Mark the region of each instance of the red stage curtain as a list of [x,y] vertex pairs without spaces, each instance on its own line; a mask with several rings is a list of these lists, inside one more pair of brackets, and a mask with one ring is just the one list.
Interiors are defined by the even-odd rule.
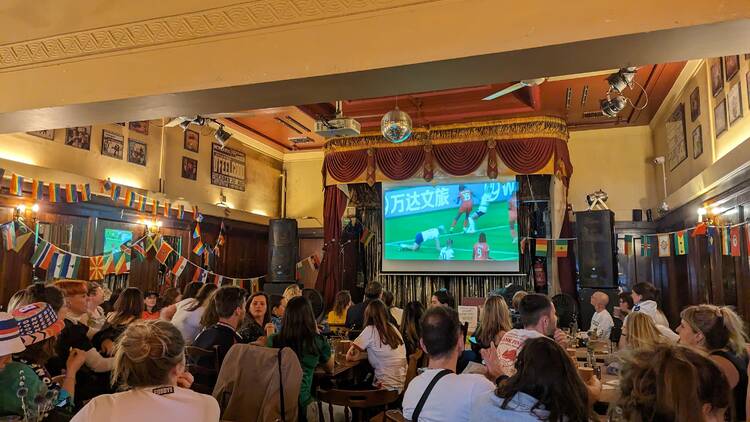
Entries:
[[336,186],[326,186],[324,192],[324,253],[320,268],[316,282],[316,289],[323,294],[326,304],[326,310],[333,304],[337,292],[341,287],[341,282],[339,268],[339,242],[342,229],[341,224],[341,219],[345,210],[348,200],[347,196]]
[[534,173],[542,169],[549,161],[555,151],[555,139],[515,139],[497,142],[496,147],[499,157],[508,168],[516,173],[523,174],[529,174]]
[[452,175],[461,176],[470,174],[476,170],[482,163],[488,150],[487,142],[475,142],[439,144],[433,146],[433,153],[436,160],[442,168]]
[[423,146],[415,146],[411,147],[380,148],[375,150],[375,159],[378,167],[385,176],[393,180],[404,180],[412,177],[420,167],[423,162],[425,154]]
[[335,179],[342,182],[348,182],[356,179],[367,167],[367,150],[354,150],[356,151],[339,152],[326,155],[324,162],[325,171]]
[[[561,258],[557,258],[559,283],[561,292],[568,294],[574,297],[577,295],[576,284],[577,277],[575,264],[576,260],[575,252],[577,244],[573,241],[568,241],[568,253],[567,257]],[[572,210],[571,206],[568,205],[563,221],[561,231],[558,237],[567,238],[571,238],[575,236],[572,224],[569,217]]]

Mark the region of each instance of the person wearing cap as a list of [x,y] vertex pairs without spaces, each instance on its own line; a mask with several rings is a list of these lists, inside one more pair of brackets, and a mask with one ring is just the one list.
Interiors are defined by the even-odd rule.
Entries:
[[46,367],[47,362],[55,353],[56,339],[65,325],[48,303],[38,302],[17,309],[13,312],[13,316],[17,321],[20,333],[20,337],[25,347],[23,351],[14,354],[13,361],[28,365],[47,388],[56,392],[57,396],[57,404],[72,404],[75,391],[76,375],[86,360],[85,352],[79,349],[71,349],[68,354],[65,373],[60,383],[53,379]]
[[23,407],[18,396],[19,390],[22,385],[20,377],[24,377],[23,386],[27,392],[27,397],[36,397],[47,390],[30,367],[21,363],[12,361],[12,355],[22,352],[26,349],[22,341],[17,321],[9,314],[5,312],[0,312],[0,415],[8,415],[23,416]]
[[160,319],[160,309],[158,305],[158,301],[159,297],[158,293],[154,291],[148,291],[144,296],[144,307],[141,319],[146,320],[153,320]]

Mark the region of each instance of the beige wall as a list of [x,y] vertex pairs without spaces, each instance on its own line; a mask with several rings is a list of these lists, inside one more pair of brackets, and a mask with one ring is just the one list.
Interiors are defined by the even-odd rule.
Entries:
[[[323,215],[323,184],[321,171],[323,164],[323,151],[295,153],[287,153],[284,158],[284,167],[287,177],[286,208],[288,218],[297,218],[299,227],[304,228],[311,228],[322,227]],[[313,217],[319,220],[311,219],[299,219],[303,217]]]
[[586,195],[600,189],[608,193],[609,198],[607,204],[615,214],[617,220],[632,220],[632,209],[645,209],[654,207],[656,194],[659,185],[654,184],[655,168],[649,161],[653,154],[650,128],[646,126],[629,127],[571,132],[568,145],[574,170],[571,180],[568,199],[575,211],[587,210]]
[[[199,153],[184,150],[183,133],[179,127],[165,129],[164,136],[163,175],[164,189],[163,194],[159,194],[159,177],[162,158],[162,133],[160,121],[150,121],[149,135],[143,135],[114,124],[93,126],[90,147],[88,151],[65,145],[65,129],[56,129],[54,140],[47,140],[23,133],[0,135],[0,168],[6,169],[6,177],[12,171],[28,178],[38,178],[46,182],[65,183],[91,183],[93,192],[100,192],[99,181],[109,178],[116,183],[140,189],[151,197],[169,199],[176,206],[178,200],[182,200],[188,209],[195,203],[205,214],[223,216],[224,210],[215,206],[222,190],[232,210],[229,218],[263,224],[280,213],[280,178],[282,167],[281,161],[267,156],[235,139],[229,141],[226,146],[244,152],[246,156],[246,188],[244,192],[212,185],[210,181],[211,147],[213,140],[213,129],[205,127],[201,130]],[[123,134],[126,141],[122,159],[111,158],[101,154],[102,129]],[[127,137],[145,142],[147,146],[147,160],[146,167],[127,162]],[[198,159],[197,181],[182,178],[182,156]]]
[[[750,100],[748,96],[747,75],[750,70],[750,61],[740,55],[740,71],[729,81],[725,81],[724,88],[715,98],[711,93],[710,70],[711,64],[717,62],[718,58],[707,59],[692,67],[687,66],[685,72],[691,73],[681,75],[671,92],[650,124],[653,134],[654,154],[667,156],[668,150],[666,130],[666,123],[669,117],[680,104],[685,104],[685,114],[688,158],[671,170],[667,165],[667,201],[673,209],[702,194],[722,178],[750,160],[750,156],[742,156],[747,149],[746,144],[750,143]],[[725,101],[730,87],[740,84],[743,117],[729,125],[729,129],[716,138],[714,108],[721,100]],[[690,113],[690,96],[696,86],[700,92],[700,115],[693,123]],[[702,128],[703,140],[703,153],[696,158],[691,134],[699,124]],[[663,199],[663,193],[658,191],[659,200]]]

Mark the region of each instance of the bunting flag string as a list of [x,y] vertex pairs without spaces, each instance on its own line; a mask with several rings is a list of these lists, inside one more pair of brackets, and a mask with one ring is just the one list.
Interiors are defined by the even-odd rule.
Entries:
[[[45,181],[38,179],[25,177],[16,173],[11,173],[8,189],[10,194],[16,196],[23,196],[23,189],[24,181],[28,180],[31,186],[31,198],[36,201],[40,201],[44,199],[45,187]],[[90,184],[64,184],[65,193],[64,200],[69,203],[73,203],[81,201],[86,202],[91,200],[91,191]],[[59,202],[62,198],[60,192],[60,184],[48,182],[46,192],[51,203]],[[5,169],[0,169],[0,181],[5,173]]]

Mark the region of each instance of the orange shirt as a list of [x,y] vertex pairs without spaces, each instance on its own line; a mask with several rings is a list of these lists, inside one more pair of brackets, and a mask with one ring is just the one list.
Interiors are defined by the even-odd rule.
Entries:
[[476,242],[473,247],[473,260],[489,260],[489,247],[487,243],[482,243]]
[[141,318],[144,320],[158,320],[160,317],[160,311],[151,312],[144,310]]

